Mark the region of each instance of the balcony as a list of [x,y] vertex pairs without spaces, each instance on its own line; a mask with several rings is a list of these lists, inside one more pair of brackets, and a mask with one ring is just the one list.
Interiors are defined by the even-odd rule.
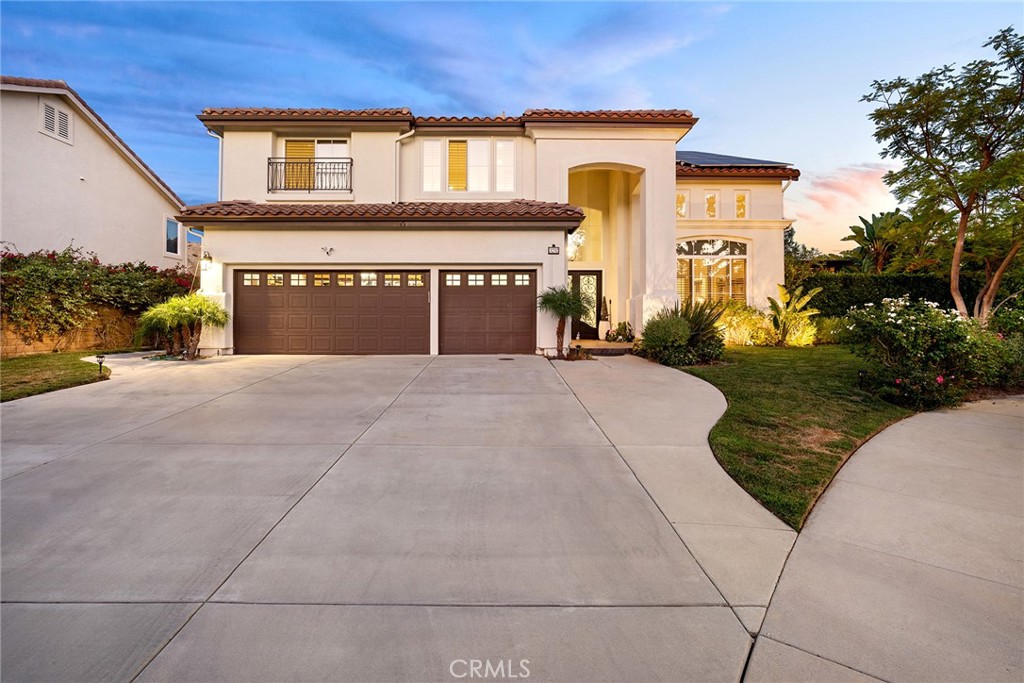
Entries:
[[268,158],[268,191],[301,191],[310,192],[325,191],[352,191],[351,175],[352,159],[347,157],[336,157],[334,158],[300,159]]

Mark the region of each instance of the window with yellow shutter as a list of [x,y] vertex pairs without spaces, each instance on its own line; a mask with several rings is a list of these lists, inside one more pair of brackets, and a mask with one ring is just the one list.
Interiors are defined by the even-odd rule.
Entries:
[[468,187],[468,142],[464,140],[448,140],[448,191],[466,191]]
[[315,140],[285,140],[285,175],[284,189],[291,190],[306,190],[313,187],[313,172],[315,156]]

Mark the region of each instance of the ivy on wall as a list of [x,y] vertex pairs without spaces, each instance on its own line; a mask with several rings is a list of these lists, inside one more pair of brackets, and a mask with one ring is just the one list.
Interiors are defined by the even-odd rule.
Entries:
[[159,269],[141,262],[110,265],[101,264],[94,254],[70,246],[61,251],[38,251],[27,254],[9,251],[0,253],[0,307],[5,327],[13,331],[25,342],[40,341],[46,336],[61,336],[84,325],[96,315],[95,306],[109,306],[130,315],[137,315],[150,306],[189,291],[192,283],[190,275],[182,269]]

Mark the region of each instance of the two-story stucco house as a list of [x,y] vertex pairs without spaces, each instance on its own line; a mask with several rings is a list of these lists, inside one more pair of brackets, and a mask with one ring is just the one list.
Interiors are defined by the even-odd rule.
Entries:
[[185,204],[65,81],[1,76],[0,81],[0,165],[3,174],[0,189],[0,239],[25,253],[38,250],[60,250],[72,244],[96,253],[102,261],[112,263],[142,261],[165,269],[186,263],[186,232],[176,218]]
[[596,309],[572,326],[573,336],[595,338],[608,325],[627,320],[640,330],[645,319],[684,298],[734,298],[762,306],[783,275],[783,189],[800,172],[781,163],[676,152],[676,145],[698,120],[687,110],[596,111],[529,110],[521,115],[488,118],[416,117],[408,110],[206,109],[198,118],[221,140],[220,202],[186,208],[179,218],[187,225],[203,228],[208,256],[202,276],[202,291],[222,302],[234,318],[228,329],[204,331],[205,352],[250,353],[552,353],[556,320],[536,310],[536,296],[547,288],[568,283],[595,295]]

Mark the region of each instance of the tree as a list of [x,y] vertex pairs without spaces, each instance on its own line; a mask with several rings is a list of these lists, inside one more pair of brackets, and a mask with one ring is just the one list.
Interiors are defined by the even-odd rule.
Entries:
[[556,330],[556,338],[557,344],[556,351],[558,359],[564,359],[564,339],[566,320],[581,317],[594,306],[593,298],[579,290],[574,290],[565,286],[548,288],[543,294],[538,297],[538,308],[543,311],[549,312],[558,319]]
[[[988,257],[984,285],[976,300],[973,313],[984,325],[988,320],[1003,276],[1024,245],[1020,206],[1024,185],[1024,39],[1009,26],[985,43],[996,52],[996,60],[975,60],[957,72],[950,64],[930,71],[915,79],[876,80],[862,101],[882,105],[869,115],[875,126],[875,139],[884,145],[881,157],[899,160],[903,166],[886,174],[884,179],[901,202],[913,202],[916,214],[933,215],[941,211],[952,211],[957,221],[949,272],[951,295],[961,316],[971,315],[960,291],[960,272],[970,242],[1000,245],[998,255]],[[985,207],[1005,207],[992,212]]]
[[220,306],[198,292],[186,295],[174,297],[145,311],[140,318],[140,334],[159,334],[166,343],[169,356],[178,346],[177,339],[180,334],[185,360],[194,360],[197,356],[199,343],[203,326],[224,327],[229,319],[229,314]]
[[870,221],[862,217],[858,217],[861,222],[861,226],[854,225],[850,227],[852,234],[844,237],[842,241],[854,241],[858,247],[852,251],[855,257],[860,260],[863,271],[878,274],[882,273],[897,251],[897,234],[903,223],[907,222],[907,218],[899,209],[878,215],[872,215]]
[[795,240],[795,229],[791,226],[784,231],[784,251],[785,281],[791,286],[800,283],[814,271],[813,261],[823,255],[818,249],[804,245]]

